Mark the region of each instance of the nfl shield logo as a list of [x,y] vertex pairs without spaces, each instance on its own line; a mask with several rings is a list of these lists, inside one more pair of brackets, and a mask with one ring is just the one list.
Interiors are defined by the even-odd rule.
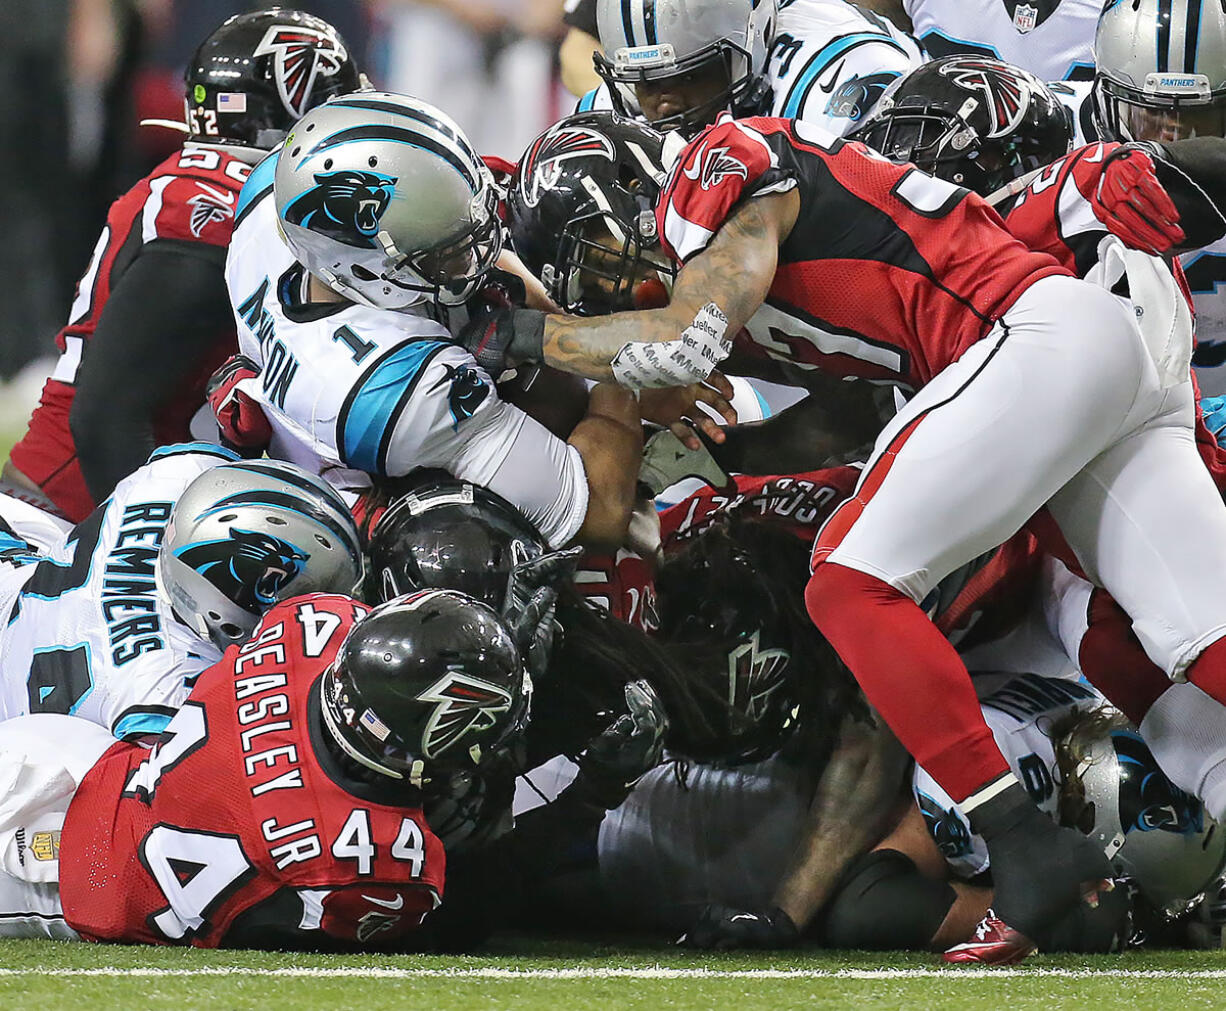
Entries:
[[1036,28],[1038,11],[1037,7],[1026,4],[1019,4],[1015,10],[1013,19],[1015,27],[1020,34],[1025,34]]

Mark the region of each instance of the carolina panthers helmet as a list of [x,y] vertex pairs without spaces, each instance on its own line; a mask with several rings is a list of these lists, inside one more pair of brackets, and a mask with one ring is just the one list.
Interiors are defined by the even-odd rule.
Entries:
[[158,576],[177,613],[201,635],[222,649],[245,640],[266,611],[281,600],[312,592],[353,593],[361,578],[362,564],[357,530],[350,511],[337,492],[319,478],[291,464],[272,460],[256,460],[219,464],[189,483],[173,509],[158,556]]
[[200,143],[234,145],[268,151],[280,143],[296,121],[314,107],[335,96],[356,91],[360,85],[359,71],[338,31],[328,23],[303,11],[276,7],[231,16],[205,39],[192,57],[185,74],[185,111],[189,138]]
[[1120,872],[1133,880],[1146,900],[1160,912],[1170,917],[1182,913],[1219,874],[1226,859],[1226,835],[1197,799],[1175,786],[1163,773],[1142,738],[1130,729],[1116,729],[1103,734],[1091,743],[1079,768],[1087,811],[1093,813],[1093,825],[1088,834],[1099,843]]
[[659,244],[653,207],[667,168],[666,137],[652,128],[610,112],[589,112],[566,117],[536,138],[524,153],[510,182],[506,202],[509,231],[514,249],[528,268],[542,280],[551,298],[567,313],[597,315],[643,307],[644,292],[666,296],[676,271]]
[[1201,0],[1108,0],[1099,19],[1095,41],[1096,70],[1093,95],[1100,133],[1106,140],[1171,140],[1196,136],[1226,136],[1226,6]]
[[322,722],[344,753],[367,769],[418,787],[485,764],[515,742],[527,724],[532,686],[510,630],[493,610],[459,591],[424,590],[386,602],[354,624],[321,682]]
[[371,535],[369,548],[372,595],[383,602],[417,589],[446,588],[463,592],[502,614],[510,574],[516,564],[539,557],[546,549],[546,543],[534,526],[511,504],[488,489],[449,477],[426,479],[421,485],[398,498],[379,519]]
[[957,55],[933,61],[916,69],[890,87],[861,126],[850,135],[895,162],[911,162],[924,171],[987,196],[1026,172],[1057,160],[1070,150],[1073,134],[1070,116],[1051,89],[1033,74],[998,60],[977,56]]
[[721,66],[727,73],[727,86],[720,94],[699,106],[654,121],[656,129],[694,131],[710,123],[725,107],[744,115],[756,114],[769,89],[766,68],[778,18],[778,0],[597,0],[598,33],[603,52],[594,54],[596,70],[607,84],[616,109],[626,115],[633,113],[621,88],[633,89],[636,84],[660,81]]
[[502,226],[497,214],[498,194],[491,174],[458,126],[440,110],[416,99],[388,93],[363,92],[331,101],[307,114],[292,131],[278,156],[273,192],[279,221],[290,250],[308,270],[346,298],[375,309],[405,309],[428,299],[447,305],[461,304],[474,292],[502,249]]

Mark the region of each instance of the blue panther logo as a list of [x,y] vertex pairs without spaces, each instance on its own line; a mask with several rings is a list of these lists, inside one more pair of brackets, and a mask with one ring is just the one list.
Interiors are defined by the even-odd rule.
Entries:
[[1111,737],[1121,768],[1119,800],[1119,817],[1125,832],[1162,830],[1178,834],[1200,833],[1204,828],[1204,812],[1200,801],[1174,785],[1160,769],[1148,748],[1140,737],[1131,731],[1113,731]]
[[445,383],[450,382],[450,388],[448,392],[448,404],[453,420],[453,430],[457,430],[460,422],[475,415],[478,408],[488,395],[489,387],[475,370],[469,366],[456,367],[443,363],[445,374],[432,389],[438,389]]
[[289,542],[266,533],[230,528],[228,538],[197,543],[178,550],[175,554],[182,562],[202,575],[238,606],[249,611],[263,610],[277,602],[280,590],[302,571],[310,556]]
[[972,852],[972,838],[966,826],[959,816],[955,808],[946,809],[926,794],[920,793],[917,798],[919,806],[929,832],[942,855],[950,860],[965,856]]
[[380,221],[394,193],[397,178],[374,172],[342,170],[314,175],[316,186],[302,194],[285,209],[284,215],[286,222],[299,225],[347,244],[367,248],[374,248]]
[[843,83],[831,97],[825,109],[825,114],[834,117],[844,117],[857,122],[874,107],[882,95],[900,75],[892,72],[885,72],[861,77],[857,76]]

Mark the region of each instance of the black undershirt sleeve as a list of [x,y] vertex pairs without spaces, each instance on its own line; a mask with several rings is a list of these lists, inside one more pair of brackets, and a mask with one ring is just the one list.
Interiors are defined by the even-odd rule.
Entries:
[[1196,249],[1211,244],[1226,234],[1226,139],[1215,137],[1201,137],[1158,143],[1166,156],[1154,159],[1158,177],[1180,213],[1180,224],[1187,238],[1180,248]]
[[108,496],[117,483],[144,463],[154,448],[154,417],[187,378],[197,371],[220,337],[234,328],[224,277],[225,250],[204,244],[162,239],[148,243],[117,282],[103,310],[95,333],[85,350],[77,378],[77,389],[70,416],[70,427],[87,487],[96,502]]

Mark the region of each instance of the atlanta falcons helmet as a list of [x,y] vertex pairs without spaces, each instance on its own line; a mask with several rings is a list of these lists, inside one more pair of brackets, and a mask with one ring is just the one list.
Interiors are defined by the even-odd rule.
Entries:
[[463,592],[502,614],[512,569],[519,564],[541,556],[547,548],[544,540],[529,521],[505,499],[482,487],[446,476],[428,479],[396,500],[379,519],[371,535],[369,548],[371,589],[368,598],[385,601],[415,590],[443,587]]
[[1029,72],[988,57],[957,55],[927,63],[899,80],[886,91],[871,114],[851,136],[895,162],[911,162],[924,171],[987,197],[1022,174],[1061,158],[1070,150],[1073,134],[1069,114],[1049,87]]
[[610,112],[588,112],[566,117],[535,139],[522,156],[508,187],[506,209],[512,245],[527,267],[542,280],[551,298],[566,312],[581,315],[600,315],[616,311],[655,307],[646,298],[665,299],[676,271],[660,247],[653,207],[670,160],[666,136],[641,123]]
[[1164,916],[1178,916],[1220,875],[1226,858],[1226,835],[1197,798],[1182,791],[1166,777],[1142,739],[1132,729],[1115,729],[1103,734],[1090,745],[1079,768],[1087,811],[1093,814],[1093,824],[1088,834],[1099,843],[1120,872],[1133,880],[1147,901]]
[[491,608],[455,590],[424,590],[386,602],[354,624],[321,682],[322,722],[341,749],[355,762],[377,773],[420,787],[486,764],[516,742],[527,724],[532,686],[513,639],[513,633]]
[[200,143],[234,145],[268,151],[280,143],[298,119],[330,98],[356,91],[361,84],[358,70],[343,39],[330,24],[305,12],[277,7],[231,16],[203,41],[188,64],[185,76],[185,109],[189,138]]
[[336,491],[319,478],[291,464],[271,459],[223,463],[194,478],[174,505],[158,555],[158,578],[179,617],[220,649],[245,640],[266,611],[279,601],[311,592],[353,593],[362,575],[362,559],[356,527],[349,509]]
[[293,129],[278,157],[273,187],[278,218],[289,248],[305,268],[351,301],[376,309],[405,309],[424,301],[458,306],[474,293],[502,250],[502,226],[497,213],[498,195],[492,175],[458,126],[440,110],[416,99],[390,93],[362,92],[333,100],[309,112]]
[[661,81],[722,66],[728,80],[725,89],[708,102],[653,122],[656,129],[694,131],[712,122],[720,111],[727,108],[741,115],[756,115],[770,87],[765,74],[778,18],[778,0],[597,0],[597,19],[599,38],[603,51],[594,55],[597,72],[607,84],[616,109],[625,115],[633,112],[622,89],[632,89],[636,84]]
[[1105,140],[1172,140],[1197,136],[1226,137],[1226,5],[1195,0],[1108,0],[1098,22],[1095,41],[1096,74],[1093,93],[1099,130]]

